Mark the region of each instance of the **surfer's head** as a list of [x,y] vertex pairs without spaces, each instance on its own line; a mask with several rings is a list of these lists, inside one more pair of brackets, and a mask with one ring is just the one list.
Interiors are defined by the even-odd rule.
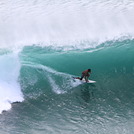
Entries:
[[91,69],[88,69],[88,72],[91,72]]

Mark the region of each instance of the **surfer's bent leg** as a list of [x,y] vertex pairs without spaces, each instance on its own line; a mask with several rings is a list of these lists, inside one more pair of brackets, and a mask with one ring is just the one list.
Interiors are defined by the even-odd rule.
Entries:
[[84,74],[82,74],[80,80],[82,80],[84,76]]

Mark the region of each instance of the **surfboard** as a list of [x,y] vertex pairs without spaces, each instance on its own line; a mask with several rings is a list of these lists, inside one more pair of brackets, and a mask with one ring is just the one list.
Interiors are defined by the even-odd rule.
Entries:
[[80,79],[80,77],[74,77],[72,78],[76,79],[82,82],[82,83],[96,83],[96,81],[90,80],[87,81],[89,82],[86,82],[84,78],[81,80]]

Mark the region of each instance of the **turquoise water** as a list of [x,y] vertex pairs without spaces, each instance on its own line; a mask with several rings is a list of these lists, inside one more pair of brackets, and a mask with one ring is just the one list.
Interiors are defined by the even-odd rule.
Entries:
[[[0,15],[2,19],[0,22],[0,26],[2,30],[0,40],[1,44],[0,49],[0,68],[1,70],[0,77],[0,134],[78,134],[134,134],[133,124],[134,126],[134,83],[134,40],[133,25],[134,21],[132,17],[134,1],[119,1],[119,2],[100,0],[102,1],[86,1],[84,2],[75,0],[74,2],[60,1],[56,2],[48,1],[29,1],[26,5],[26,1],[21,1],[17,0],[16,3],[10,1],[4,2],[0,2]],[[80,76],[82,71],[89,68],[92,68],[92,73],[89,79],[97,81],[93,84],[83,84],[78,81],[74,81],[72,77],[75,76]],[[10,8],[10,12],[5,9]]]
[[[24,101],[20,103],[13,103],[13,107],[7,112],[2,113],[1,118],[1,133],[6,133],[74,133],[133,133],[133,120],[134,116],[133,112],[134,108],[134,95],[133,91],[134,87],[133,83],[134,79],[134,68],[133,55],[134,51],[133,46],[134,40],[126,40],[119,42],[114,42],[112,46],[105,47],[101,49],[85,50],[80,51],[76,50],[67,52],[55,51],[47,47],[43,48],[38,46],[28,46],[23,48],[23,49],[19,54],[21,65],[19,77],[19,81],[22,93],[23,93]],[[72,76],[80,76],[83,70],[90,67],[93,70],[90,79],[98,81],[94,84],[81,84],[73,81]]]

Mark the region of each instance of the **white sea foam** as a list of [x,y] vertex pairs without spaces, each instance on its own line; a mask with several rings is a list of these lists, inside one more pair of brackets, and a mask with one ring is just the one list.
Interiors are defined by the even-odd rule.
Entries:
[[13,53],[10,53],[2,55],[0,57],[0,73],[1,71],[0,76],[0,113],[4,110],[9,110],[11,107],[11,103],[14,102],[18,102],[23,101],[23,96],[21,92],[20,86],[18,82],[19,73],[20,69],[20,65],[18,57],[18,54]]

